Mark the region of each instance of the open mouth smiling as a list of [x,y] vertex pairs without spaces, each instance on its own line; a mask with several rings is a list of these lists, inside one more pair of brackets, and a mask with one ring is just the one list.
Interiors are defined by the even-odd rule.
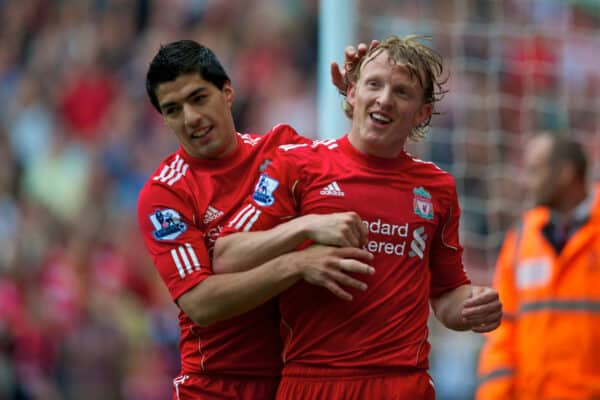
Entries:
[[392,119],[385,115],[381,113],[377,112],[371,112],[370,114],[369,112],[369,117],[375,122],[379,124],[388,124],[392,122]]
[[193,139],[200,139],[207,135],[212,129],[213,127],[212,125],[210,126],[204,127],[200,129],[194,131],[190,136]]

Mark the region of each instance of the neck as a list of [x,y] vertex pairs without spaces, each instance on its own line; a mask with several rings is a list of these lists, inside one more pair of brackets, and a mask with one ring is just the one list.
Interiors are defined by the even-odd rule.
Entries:
[[361,137],[361,134],[351,130],[348,136],[348,139],[350,143],[354,148],[362,153],[375,157],[389,159],[395,159],[404,151],[404,142],[391,144],[382,141],[380,142],[375,138],[370,141],[366,138]]
[[572,213],[587,197],[588,193],[585,183],[581,182],[569,188],[569,191],[562,200],[555,208],[555,211],[563,215],[568,215]]

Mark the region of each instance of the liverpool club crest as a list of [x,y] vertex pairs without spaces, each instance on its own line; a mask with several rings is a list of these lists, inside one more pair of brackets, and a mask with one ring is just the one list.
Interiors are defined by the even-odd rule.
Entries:
[[413,205],[414,213],[419,216],[429,220],[433,219],[434,211],[430,193],[429,193],[422,187],[417,187],[413,189],[414,198],[413,199]]

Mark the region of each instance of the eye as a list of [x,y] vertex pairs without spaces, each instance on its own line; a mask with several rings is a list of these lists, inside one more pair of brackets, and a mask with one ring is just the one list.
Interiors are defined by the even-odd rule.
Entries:
[[375,80],[369,80],[366,82],[366,86],[369,88],[375,89],[380,87],[380,85],[379,81]]
[[180,107],[172,106],[173,107],[168,107],[164,109],[164,115],[171,117],[172,117],[176,116],[180,109]]
[[201,95],[197,95],[192,98],[194,99],[192,99],[195,104],[201,104],[207,97],[207,96],[203,94]]
[[394,89],[394,93],[398,96],[402,97],[406,97],[410,96],[412,92],[411,91],[408,87],[404,86],[399,86]]

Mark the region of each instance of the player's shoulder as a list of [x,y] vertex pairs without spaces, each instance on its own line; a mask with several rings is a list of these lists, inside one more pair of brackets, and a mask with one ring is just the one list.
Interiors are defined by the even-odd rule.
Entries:
[[408,156],[409,161],[412,165],[418,172],[420,174],[426,175],[436,179],[439,183],[446,184],[454,185],[455,183],[454,178],[451,173],[445,170],[435,163],[435,162],[423,160],[408,153],[405,154]]
[[264,134],[263,137],[265,141],[276,145],[295,144],[310,143],[311,139],[308,138],[301,135],[291,126],[287,124],[277,124]]
[[175,227],[181,230],[171,232],[167,235],[161,236],[161,240],[166,238],[173,239],[185,230],[186,225],[179,222],[183,218],[191,221],[194,220],[196,195],[191,181],[196,179],[190,172],[190,166],[178,151],[165,158],[150,176],[138,194],[137,205],[137,216],[138,222],[146,234],[152,234],[155,239],[167,231],[162,231],[160,220],[162,218],[166,221],[176,221]]
[[307,141],[310,140],[302,136],[291,126],[287,124],[275,124],[265,135],[265,136],[273,138],[276,140],[296,140]]
[[[448,202],[453,203],[457,201],[457,192],[455,180],[451,173],[438,166],[435,162],[425,161],[413,156],[409,155],[411,166],[408,170],[410,171],[410,176],[416,186],[414,190],[415,197],[423,195],[428,198],[436,198],[444,203]],[[419,193],[420,189],[423,193]]]
[[284,124],[278,124],[264,134],[244,133],[238,133],[241,144],[249,154],[255,154],[254,157],[265,158],[270,158],[275,157],[278,147],[282,145],[294,144],[311,143],[309,139],[298,134],[291,126]]
[[277,150],[282,156],[297,157],[316,157],[327,158],[332,152],[336,152],[338,149],[338,139],[311,139],[297,143],[291,143],[279,145]]
[[190,165],[178,150],[166,157],[150,175],[140,192],[139,198],[139,202],[150,196],[154,196],[167,193],[177,194],[181,195],[188,192],[190,187],[188,180],[192,179],[190,169]]

